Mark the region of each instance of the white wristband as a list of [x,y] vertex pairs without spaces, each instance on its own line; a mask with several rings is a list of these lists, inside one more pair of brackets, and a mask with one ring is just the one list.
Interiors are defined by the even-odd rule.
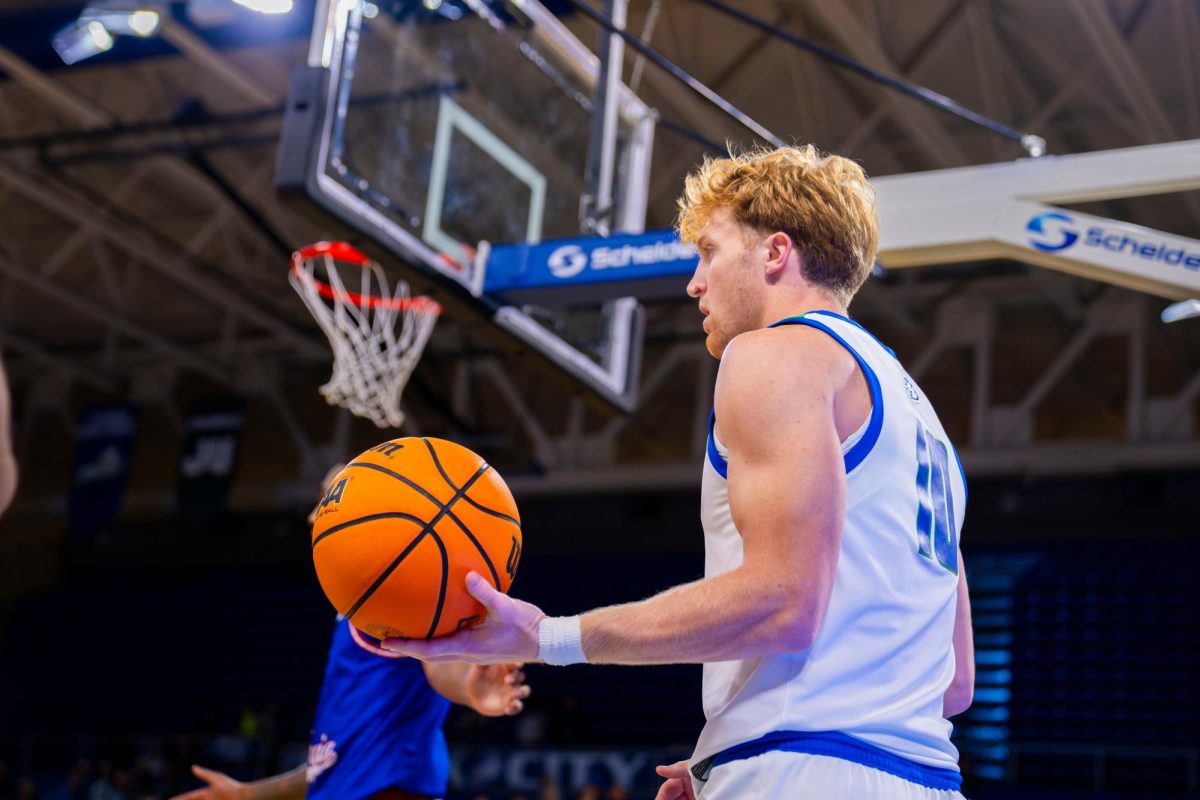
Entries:
[[577,615],[569,617],[545,617],[540,621],[538,630],[539,660],[550,665],[568,665],[588,662],[583,650],[581,638],[581,618]]

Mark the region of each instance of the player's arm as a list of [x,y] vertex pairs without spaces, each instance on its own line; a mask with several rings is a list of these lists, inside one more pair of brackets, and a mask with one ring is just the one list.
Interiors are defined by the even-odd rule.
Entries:
[[517,663],[485,665],[451,662],[434,663],[424,662],[423,667],[427,680],[436,691],[451,702],[468,707],[482,715],[492,717],[518,714],[523,708],[523,701],[530,695],[530,689],[525,683],[521,665]]
[[958,578],[956,610],[953,638],[953,647],[955,658],[955,673],[950,686],[944,695],[943,702],[943,713],[946,718],[954,716],[966,710],[972,704],[975,678],[975,667],[972,623],[967,581],[961,551],[958,552]]
[[11,399],[7,379],[2,361],[0,361],[0,514],[7,510],[13,499],[17,488],[18,472],[13,446],[11,427]]
[[[581,616],[580,629],[583,654],[591,662],[635,664],[721,661],[810,647],[821,624],[832,589],[844,515],[846,489],[844,467],[834,421],[834,395],[854,374],[854,362],[822,333],[797,330],[795,335],[781,336],[759,331],[740,336],[724,353],[717,383],[716,404],[721,438],[729,450],[728,480],[732,515],[743,540],[743,564],[729,572],[676,587],[644,601],[595,610]],[[545,616],[537,607],[496,592],[483,577],[470,573],[466,587],[490,612],[483,624],[447,637],[429,640],[395,639],[385,642],[386,649],[428,660],[490,662],[537,658],[539,651],[539,628]]]
[[743,564],[732,571],[671,589],[648,600],[589,612],[582,617],[583,649],[589,661],[623,663],[702,662],[735,659],[809,647],[817,634],[831,595],[845,511],[845,473],[834,417],[835,391],[854,373],[843,350],[818,331],[797,330],[784,337],[775,332],[758,331],[738,337],[724,352],[715,397],[719,434],[728,451],[728,482],[731,513],[743,540]]
[[192,773],[208,785],[179,795],[170,800],[303,800],[306,794],[307,785],[306,776],[306,765],[301,765],[291,771],[252,782],[244,783],[220,772],[193,765]]

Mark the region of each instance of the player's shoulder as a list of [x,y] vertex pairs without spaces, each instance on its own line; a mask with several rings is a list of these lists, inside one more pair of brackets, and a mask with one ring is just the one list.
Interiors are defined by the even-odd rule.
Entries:
[[763,328],[745,332],[732,339],[722,355],[720,371],[723,377],[730,378],[736,382],[780,379],[802,381],[810,385],[839,382],[848,368],[852,368],[847,351],[825,332],[807,325],[789,325],[773,328]]

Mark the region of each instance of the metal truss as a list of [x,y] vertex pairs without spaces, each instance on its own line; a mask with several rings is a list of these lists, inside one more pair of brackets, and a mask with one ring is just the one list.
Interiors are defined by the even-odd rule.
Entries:
[[[325,344],[296,324],[305,317],[290,318],[262,298],[275,296],[286,255],[246,219],[240,207],[186,157],[151,154],[137,160],[99,195],[92,190],[91,175],[75,178],[70,166],[59,168],[57,179],[32,160],[34,153],[16,148],[0,164],[0,208],[15,203],[44,212],[47,225],[64,232],[53,251],[33,264],[9,249],[0,254],[0,277],[55,315],[69,315],[75,325],[90,322],[102,333],[72,348],[72,356],[59,356],[2,324],[0,338],[9,350],[54,373],[57,391],[43,391],[41,377],[30,383],[28,401],[35,407],[62,408],[74,382],[114,392],[114,376],[125,375],[124,387],[134,399],[165,404],[173,416],[169,396],[178,370],[195,373],[230,391],[254,391],[257,384],[268,397],[278,397],[278,386],[243,381],[244,374],[263,375],[262,371],[240,367],[267,354],[320,362],[330,357]],[[147,105],[139,118],[155,116],[151,110],[162,105],[154,73],[141,65],[126,71],[128,80],[143,82],[140,92],[121,82],[119,98],[100,90],[90,99],[0,47],[0,66],[21,91],[22,116],[4,114],[0,134],[29,135],[14,124],[40,109],[88,130],[120,130],[121,117],[140,96]],[[190,59],[256,107],[281,105],[282,92],[272,92],[177,23],[169,22],[161,33]],[[296,238],[299,227],[280,206],[272,187],[273,158],[249,162],[239,154],[220,156],[227,169],[240,176],[237,186],[242,198],[258,207],[280,235]],[[139,196],[169,191],[204,214],[181,242],[155,229],[156,210]],[[174,309],[183,317],[220,320],[218,339],[199,342],[182,324],[168,321]],[[293,425],[297,446],[304,454],[312,450],[304,430]],[[79,349],[96,353],[81,363]]]
[[[1094,227],[1167,248],[1200,253],[1200,241],[1059,206],[1200,188],[1200,144],[1193,142],[976,167],[961,165],[1007,157],[1000,141],[974,138],[927,110],[817,69],[803,56],[753,36],[707,60],[701,79],[730,96],[789,84],[798,102],[780,105],[776,93],[746,98],[772,129],[870,160],[878,173],[933,168],[940,171],[878,178],[887,279],[870,284],[855,302],[854,315],[896,348],[944,414],[970,476],[1068,474],[1200,467],[1200,375],[1193,321],[1166,330],[1155,320],[1155,299],[1200,296],[1200,272],[1125,253],[1083,252],[1081,243],[1048,250]],[[113,165],[66,157],[57,174],[43,170],[33,146],[0,153],[0,215],[37,215],[53,245],[35,257],[0,243],[0,346],[22,375],[23,404],[71,424],[66,402],[77,389],[134,397],[179,418],[175,389],[186,377],[247,395],[278,419],[300,458],[303,475],[262,487],[263,502],[309,503],[313,480],[364,436],[364,423],[320,405],[315,393],[288,394],[281,358],[321,366],[330,354],[301,313],[276,300],[282,263],[277,240],[303,243],[308,224],[280,205],[271,185],[271,148],[210,150],[205,156],[222,175],[235,175],[239,197],[262,216],[261,226],[194,162],[166,150]],[[988,115],[1043,132],[1055,154],[1200,136],[1200,78],[1195,41],[1200,35],[1200,8],[1187,3],[1096,8],[1085,0],[1065,0],[1061,13],[1075,22],[1082,47],[1069,54],[1005,27],[1004,5],[974,0],[948,3],[901,47],[886,39],[860,3],[759,1],[760,16],[817,37],[879,69],[916,80],[938,79],[939,51],[966,43],[963,63]],[[631,417],[615,417],[488,350],[445,319],[416,378],[452,361],[433,397],[421,402],[411,388],[404,434],[461,435],[489,457],[519,451],[531,453],[539,474],[505,473],[517,493],[689,489],[697,487],[716,364],[704,351],[691,305],[650,307],[642,405]],[[181,76],[217,115],[265,113],[282,105],[288,55],[220,52],[170,20],[160,32],[183,56],[124,65],[118,82],[88,70],[43,72],[0,47],[0,135],[8,139],[83,130],[104,131],[160,116],[177,103]],[[1154,13],[1171,21],[1160,45],[1175,59],[1178,104],[1167,102],[1154,74],[1132,52],[1133,33]],[[643,80],[663,110],[698,131],[721,130],[713,110],[649,70]],[[653,35],[661,42],[679,41],[683,66],[699,61],[695,8],[666,3]],[[14,322],[28,308],[56,308],[86,333],[78,342],[40,341]],[[653,195],[661,201],[678,193],[680,175],[699,158],[697,148],[679,147],[660,155]],[[1033,353],[1018,336],[1022,313],[1054,322]],[[168,194],[187,207],[187,219],[168,219],[142,197]],[[1114,398],[1095,388],[1105,373],[1120,376],[1124,389]],[[1063,423],[1072,413],[1096,419],[1084,434]],[[1034,217],[1060,211],[1070,218],[1029,230]],[[188,312],[220,322],[202,331],[187,328]],[[1179,196],[1193,221],[1200,221],[1195,193]],[[157,507],[170,501],[151,492],[132,499]],[[104,204],[81,190],[100,186]]]

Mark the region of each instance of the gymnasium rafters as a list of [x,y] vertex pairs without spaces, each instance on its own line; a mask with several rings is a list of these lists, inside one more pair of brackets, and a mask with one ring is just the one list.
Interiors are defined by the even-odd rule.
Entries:
[[[189,397],[237,391],[252,396],[246,447],[274,448],[280,454],[270,472],[245,477],[244,506],[308,491],[310,479],[346,442],[369,444],[382,434],[364,423],[342,421],[315,396],[327,365],[327,345],[284,280],[287,248],[331,233],[273,191],[274,148],[290,69],[304,61],[308,43],[301,30],[263,43],[232,46],[176,21],[164,25],[153,54],[63,66],[27,57],[16,22],[80,7],[82,3],[0,0],[0,339],[13,380],[26,455],[33,435],[67,439],[79,406],[92,400],[131,399],[144,405],[143,426],[173,443]],[[899,351],[937,402],[975,475],[1200,466],[1196,411],[1200,388],[1200,325],[1160,326],[1157,299],[1010,262],[904,271],[867,287],[854,312]],[[1044,136],[1053,155],[1200,138],[1200,6],[1181,0],[1103,0],[752,1],[737,6],[781,28],[806,36],[880,70],[923,84],[1000,121]],[[630,419],[616,417],[491,354],[451,320],[443,320],[407,398],[413,430],[473,441],[499,465],[538,467],[530,487],[692,485],[715,364],[703,355],[694,304],[683,302],[650,308],[642,409]],[[628,27],[779,135],[858,158],[874,176],[1000,161],[1024,155],[1016,144],[844,72],[688,0],[631,0]],[[746,141],[745,131],[627,50],[625,76],[666,120],[712,141]],[[1200,192],[1090,204],[1086,211],[1200,238]],[[701,145],[660,125],[652,173],[650,227],[667,227],[682,176],[702,155]],[[160,452],[138,468],[151,478],[131,501],[153,508],[168,490],[174,456]],[[32,463],[28,508],[60,497],[62,464]],[[598,30],[576,13],[567,23],[583,41],[594,44]]]

